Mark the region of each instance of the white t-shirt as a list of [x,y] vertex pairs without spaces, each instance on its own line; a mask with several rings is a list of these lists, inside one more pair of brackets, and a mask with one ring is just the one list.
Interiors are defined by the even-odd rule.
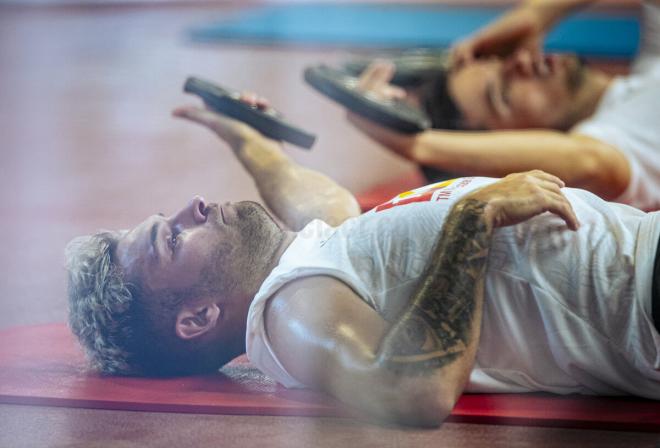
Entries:
[[572,131],[598,139],[614,146],[626,155],[631,167],[631,178],[627,190],[615,201],[626,203],[644,210],[660,210],[660,4],[643,3],[643,33],[639,52],[629,76],[616,78],[604,94],[594,115],[576,125]]
[[[654,328],[651,317],[651,290],[653,265],[660,232],[660,213],[646,213],[622,204],[609,203],[584,190],[564,189],[582,225],[578,232],[569,231],[562,220],[552,214],[543,214],[521,224],[496,230],[493,236],[485,281],[484,309],[479,347],[467,390],[473,392],[518,392],[539,391],[612,395],[631,394],[660,399],[660,336]],[[304,387],[280,363],[270,344],[264,325],[264,312],[268,299],[286,283],[305,276],[328,275],[343,281],[388,322],[392,322],[408,304],[418,287],[448,211],[456,200],[467,193],[495,181],[487,178],[464,178],[435,184],[405,193],[359,217],[351,219],[335,228],[317,220],[307,225],[284,253],[278,265],[264,282],[249,308],[246,339],[248,357],[262,371],[287,387]]]

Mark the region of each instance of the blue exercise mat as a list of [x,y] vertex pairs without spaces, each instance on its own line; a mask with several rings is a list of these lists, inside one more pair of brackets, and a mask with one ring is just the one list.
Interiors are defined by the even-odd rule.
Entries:
[[[503,9],[436,5],[306,4],[258,8],[215,23],[193,29],[190,35],[196,40],[229,40],[254,44],[285,44],[289,43],[340,46],[384,48],[409,48],[413,47],[444,48],[486,24],[502,13]],[[639,20],[635,14],[617,15],[598,13],[582,13],[563,21],[548,37],[545,48],[550,51],[570,51],[585,56],[616,58],[631,58],[636,52],[639,39]]]

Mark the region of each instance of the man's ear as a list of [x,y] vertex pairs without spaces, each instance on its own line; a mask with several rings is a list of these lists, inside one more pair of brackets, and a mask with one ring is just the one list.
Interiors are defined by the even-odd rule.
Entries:
[[175,330],[178,337],[185,340],[193,339],[206,333],[212,329],[217,325],[221,312],[219,306],[214,303],[208,303],[200,304],[198,303],[194,305],[185,305],[179,312],[176,319]]

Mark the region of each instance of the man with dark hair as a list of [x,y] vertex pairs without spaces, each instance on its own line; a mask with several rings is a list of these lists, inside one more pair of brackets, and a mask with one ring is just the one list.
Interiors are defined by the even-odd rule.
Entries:
[[[451,95],[449,88],[449,80],[450,72],[443,70],[437,73],[422,86],[417,95],[415,102],[425,111],[429,118],[433,129],[452,130],[463,130],[466,126],[464,117],[458,108]],[[438,169],[431,164],[421,164],[420,169],[428,182],[436,182],[460,176],[460,174]],[[404,91],[402,98],[407,95]],[[360,121],[355,121],[358,125]]]
[[566,188],[558,177],[539,171],[510,175],[503,179],[469,178],[451,180],[404,193],[360,216],[355,197],[326,177],[294,163],[285,156],[277,142],[264,137],[249,126],[194,106],[176,110],[174,115],[205,125],[225,141],[252,177],[273,215],[254,202],[210,204],[198,197],[173,216],[153,215],[129,231],[107,232],[74,240],[67,249],[71,327],[96,368],[108,374],[160,374],[209,372],[245,351],[254,365],[287,387],[312,387],[325,392],[382,420],[436,427],[446,418],[463,390],[491,392],[547,391],[557,393],[632,394],[660,400],[660,352],[658,275],[653,273],[660,233],[660,213],[645,213],[624,205],[608,203],[585,191]]
[[[560,54],[542,55],[540,45],[545,33],[567,13],[593,0],[529,0],[455,47],[450,70],[439,78],[436,87],[421,102],[432,118],[435,129],[412,136],[400,134],[349,113],[349,120],[361,130],[390,149],[421,165],[452,173],[500,177],[513,172],[540,169],[562,178],[569,186],[586,189],[606,199],[626,203],[645,210],[660,209],[660,124],[658,110],[660,94],[660,5],[655,1],[644,1],[642,12],[644,31],[639,53],[628,77],[615,77],[586,65],[574,55]],[[364,89],[386,96],[402,93],[388,85],[394,67],[379,61],[363,74],[362,85]]]
[[430,118],[433,128],[439,129],[456,130],[465,128],[464,118],[452,98],[448,87],[449,73],[446,71],[441,71],[434,77],[428,81],[428,85],[424,87],[420,99],[421,105]]

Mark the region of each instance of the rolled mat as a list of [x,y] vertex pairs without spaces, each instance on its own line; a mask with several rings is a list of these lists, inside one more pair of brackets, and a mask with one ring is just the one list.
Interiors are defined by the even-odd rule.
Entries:
[[[391,5],[318,3],[314,4],[280,5],[257,8],[223,18],[213,23],[196,27],[189,33],[193,39],[202,41],[217,40],[251,44],[293,44],[343,46],[369,48],[409,48],[414,47],[445,48],[495,19],[504,9],[498,8],[437,5]],[[631,58],[637,50],[640,31],[638,16],[634,13],[612,14],[597,12],[584,12],[563,20],[548,36],[545,42],[547,51],[574,52],[582,56],[608,58]]]
[[[356,415],[336,401],[322,394],[308,390],[290,390],[279,385],[251,366],[245,357],[238,358],[216,374],[165,379],[117,377],[104,377],[86,370],[81,349],[64,323],[9,328],[0,332],[0,403],[141,411],[253,415],[342,416]],[[493,424],[523,425],[660,432],[660,403],[631,397],[617,398],[574,396],[553,396],[545,394],[463,394],[447,421]]]

